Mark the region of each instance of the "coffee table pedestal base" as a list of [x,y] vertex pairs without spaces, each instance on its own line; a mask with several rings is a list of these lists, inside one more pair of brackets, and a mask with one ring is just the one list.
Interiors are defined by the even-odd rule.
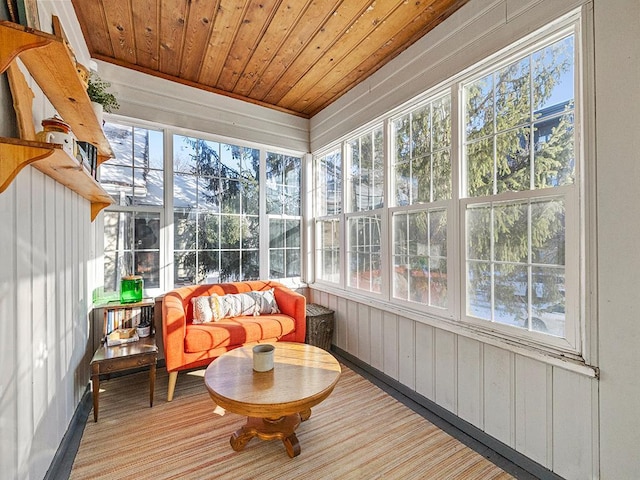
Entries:
[[257,437],[262,440],[282,440],[288,455],[291,459],[300,454],[301,449],[295,431],[302,421],[307,420],[310,416],[311,410],[304,412],[273,419],[248,417],[245,425],[234,433],[230,439],[230,444],[235,451],[241,451],[253,437]]

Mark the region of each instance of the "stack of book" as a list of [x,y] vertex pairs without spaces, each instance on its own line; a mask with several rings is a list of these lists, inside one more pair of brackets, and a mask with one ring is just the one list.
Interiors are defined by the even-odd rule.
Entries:
[[137,333],[135,328],[124,328],[115,330],[108,335],[106,340],[107,346],[114,346],[134,342],[139,340],[139,337]]

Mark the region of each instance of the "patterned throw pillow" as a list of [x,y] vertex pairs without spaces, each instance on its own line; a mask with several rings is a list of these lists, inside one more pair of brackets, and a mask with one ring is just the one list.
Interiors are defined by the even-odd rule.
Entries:
[[233,317],[243,315],[258,315],[257,305],[254,297],[248,293],[242,293],[238,294],[229,294],[221,296],[215,295],[215,294],[211,297],[210,304],[214,321],[218,321],[222,318]]
[[274,290],[272,287],[270,290],[264,291],[253,291],[248,293],[254,297],[257,305],[257,314],[262,314],[264,313],[269,314],[280,313],[275,297]]
[[211,322],[213,319],[213,313],[211,308],[210,297],[206,296],[201,296],[192,298],[193,309],[194,311],[194,316],[193,323],[198,324]]

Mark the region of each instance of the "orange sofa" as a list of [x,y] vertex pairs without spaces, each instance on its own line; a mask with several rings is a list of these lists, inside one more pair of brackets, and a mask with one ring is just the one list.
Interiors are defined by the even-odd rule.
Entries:
[[[223,353],[249,343],[284,341],[304,343],[306,327],[306,300],[304,296],[277,282],[267,281],[247,281],[229,283],[196,285],[177,288],[165,294],[162,306],[162,328],[166,368],[169,373],[168,394],[168,401],[172,400],[179,371],[205,366]],[[194,316],[193,297],[244,293],[252,291],[267,291],[273,288],[279,313],[240,316],[222,319],[208,323],[193,323]]]

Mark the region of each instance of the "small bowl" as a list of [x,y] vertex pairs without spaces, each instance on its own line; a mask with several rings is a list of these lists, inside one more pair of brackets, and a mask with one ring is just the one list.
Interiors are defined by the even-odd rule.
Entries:
[[138,336],[141,338],[148,337],[150,334],[151,328],[150,326],[146,326],[140,327],[140,325],[137,329]]

